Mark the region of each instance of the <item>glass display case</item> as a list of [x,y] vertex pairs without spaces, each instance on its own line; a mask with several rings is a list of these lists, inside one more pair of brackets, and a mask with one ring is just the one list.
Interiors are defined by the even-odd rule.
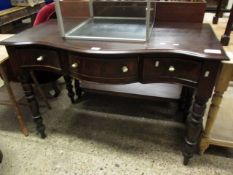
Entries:
[[155,17],[155,2],[152,2],[152,0],[55,0],[57,17],[62,37],[70,39],[97,40],[125,41],[140,42],[144,42],[149,40],[151,32],[153,28]]

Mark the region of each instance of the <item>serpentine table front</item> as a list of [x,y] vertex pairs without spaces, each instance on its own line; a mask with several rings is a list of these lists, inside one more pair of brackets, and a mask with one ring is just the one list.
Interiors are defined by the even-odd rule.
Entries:
[[172,83],[178,83],[193,88],[195,91],[194,101],[187,122],[187,128],[183,150],[184,164],[186,165],[192,156],[197,145],[202,128],[202,121],[207,101],[211,96],[214,86],[216,77],[221,65],[221,61],[228,59],[211,28],[208,24],[175,23],[156,23],[149,42],[145,43],[116,42],[102,41],[66,40],[60,37],[59,30],[56,21],[51,21],[37,27],[27,30],[0,43],[5,45],[9,54],[11,63],[15,74],[19,75],[21,81],[27,98],[31,106],[33,113],[33,119],[42,138],[45,138],[45,127],[39,109],[38,103],[33,92],[30,82],[30,70],[43,70],[56,72],[65,76],[67,88],[72,102],[74,101],[74,94],[71,83],[71,77],[80,80],[85,80],[95,82],[113,84],[124,84],[136,82],[145,83],[159,83],[163,82]]

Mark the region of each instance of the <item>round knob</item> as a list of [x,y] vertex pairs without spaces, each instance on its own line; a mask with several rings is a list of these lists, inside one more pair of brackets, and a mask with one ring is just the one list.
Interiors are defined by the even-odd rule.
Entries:
[[78,67],[78,63],[74,63],[70,66],[73,68],[77,68]]
[[123,66],[122,69],[123,74],[124,73],[128,72],[128,67],[127,66]]
[[175,71],[175,67],[174,66],[170,66],[168,70],[171,72],[174,72]]
[[43,56],[39,56],[36,60],[39,62],[43,61],[44,59],[44,57]]

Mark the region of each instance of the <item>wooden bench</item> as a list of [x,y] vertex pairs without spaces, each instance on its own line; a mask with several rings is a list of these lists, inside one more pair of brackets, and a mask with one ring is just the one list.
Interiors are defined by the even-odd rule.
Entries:
[[42,3],[38,4],[33,7],[14,7],[4,10],[0,11],[0,33],[6,33],[10,30],[12,29],[13,25],[17,22],[26,18],[31,18],[31,21],[34,21],[35,16],[39,10],[43,7],[45,3]]

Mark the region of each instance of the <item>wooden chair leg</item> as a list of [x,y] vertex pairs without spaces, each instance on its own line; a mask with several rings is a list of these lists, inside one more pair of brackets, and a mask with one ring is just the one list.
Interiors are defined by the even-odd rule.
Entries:
[[217,6],[216,12],[212,22],[213,24],[217,24],[218,22],[219,16],[220,18],[222,4],[223,0],[219,0]]
[[3,69],[0,64],[0,74],[1,74],[6,87],[12,104],[15,108],[17,118],[19,122],[20,128],[22,132],[25,136],[28,136],[29,135],[28,130],[25,124],[23,117],[23,115],[20,109],[19,105],[16,100],[13,92],[6,75]]
[[225,35],[222,35],[221,39],[221,43],[223,46],[227,46],[229,44],[231,31],[232,31],[233,19],[233,4],[232,6],[229,18],[227,24],[224,34]]
[[0,149],[0,163],[2,163],[3,155]]
[[202,138],[200,142],[199,149],[199,154],[201,155],[205,154],[204,153],[208,148],[210,144],[209,143],[208,138]]
[[56,93],[52,96],[55,98],[58,97],[61,92],[58,86],[56,81],[51,83],[52,87],[55,92]]
[[51,109],[51,105],[50,105],[46,96],[44,92],[40,86],[40,85],[37,80],[33,71],[30,71],[30,75],[35,85],[35,87],[38,91],[43,100],[48,108],[49,109]]

